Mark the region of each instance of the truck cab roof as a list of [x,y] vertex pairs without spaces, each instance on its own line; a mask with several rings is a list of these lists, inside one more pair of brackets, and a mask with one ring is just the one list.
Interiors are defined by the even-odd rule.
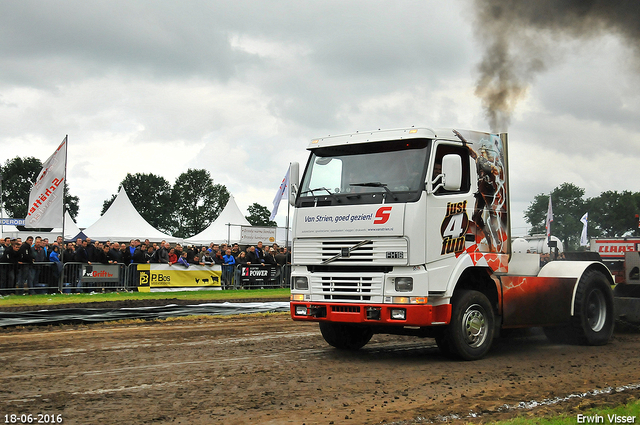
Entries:
[[[364,143],[377,142],[391,140],[395,140],[423,138],[431,139],[436,138],[460,141],[455,135],[452,128],[443,128],[433,129],[425,127],[412,127],[408,128],[380,130],[357,132],[343,135],[329,136],[313,139],[308,147],[309,150],[325,147]],[[467,131],[460,130],[463,134]]]

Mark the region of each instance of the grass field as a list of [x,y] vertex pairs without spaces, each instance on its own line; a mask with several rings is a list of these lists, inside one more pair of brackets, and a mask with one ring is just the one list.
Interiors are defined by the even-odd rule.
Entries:
[[14,306],[69,304],[95,302],[137,300],[175,299],[192,300],[207,300],[218,301],[244,299],[250,299],[289,298],[290,292],[289,288],[278,288],[276,289],[242,290],[186,291],[182,292],[153,292],[149,293],[137,292],[119,292],[84,294],[54,294],[32,295],[12,295],[0,297],[0,308]]
[[506,421],[491,422],[490,425],[574,425],[578,423],[600,423],[604,424],[627,423],[639,423],[638,417],[640,416],[640,401],[636,400],[627,404],[609,408],[598,408],[590,409],[571,415],[561,415],[549,418],[532,418],[527,416],[523,416]]

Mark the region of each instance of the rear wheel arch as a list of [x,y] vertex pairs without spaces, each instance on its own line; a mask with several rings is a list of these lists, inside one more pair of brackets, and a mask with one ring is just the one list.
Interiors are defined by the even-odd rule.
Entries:
[[577,281],[574,291],[572,314],[569,327],[572,331],[575,342],[590,345],[603,345],[609,342],[615,323],[614,301],[611,286],[613,282],[611,275],[606,267],[595,264],[586,269]]

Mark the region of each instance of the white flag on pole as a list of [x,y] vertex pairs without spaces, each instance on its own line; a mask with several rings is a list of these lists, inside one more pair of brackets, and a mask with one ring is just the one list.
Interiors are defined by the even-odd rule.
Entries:
[[551,222],[553,222],[553,218],[552,205],[551,195],[550,194],[549,199],[548,208],[546,220],[546,234],[548,238],[551,234]]
[[30,228],[54,228],[63,226],[63,219],[64,181],[66,177],[66,159],[67,137],[65,138],[50,158],[43,164],[43,168],[38,176],[29,196],[28,214],[25,220],[25,227]]
[[588,212],[584,214],[580,220],[583,223],[583,227],[580,240],[580,245],[583,246],[588,246],[589,244],[587,233],[588,213]]
[[290,166],[279,188],[273,201],[273,208],[269,219],[270,221],[274,220],[274,219],[277,214],[278,209],[281,199],[288,198],[290,182],[289,183],[290,177]]

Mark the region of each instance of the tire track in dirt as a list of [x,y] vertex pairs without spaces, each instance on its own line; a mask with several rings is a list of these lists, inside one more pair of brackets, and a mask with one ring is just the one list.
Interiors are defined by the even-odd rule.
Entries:
[[266,317],[220,322],[172,322],[119,326],[60,327],[49,330],[18,329],[0,331],[0,359],[6,368],[0,379],[0,405],[6,413],[58,412],[64,415],[65,423],[163,423],[172,424],[317,423],[417,423],[421,421],[478,422],[513,416],[521,402],[552,400],[596,390],[602,393],[548,405],[533,406],[528,412],[542,413],[565,409],[579,409],[608,400],[620,400],[638,393],[637,389],[605,394],[604,390],[640,382],[639,333],[617,333],[609,345],[600,347],[558,346],[536,333],[498,340],[487,358],[474,362],[455,362],[442,357],[432,339],[377,335],[359,352],[342,352],[326,345],[316,325],[295,323],[283,316]]

